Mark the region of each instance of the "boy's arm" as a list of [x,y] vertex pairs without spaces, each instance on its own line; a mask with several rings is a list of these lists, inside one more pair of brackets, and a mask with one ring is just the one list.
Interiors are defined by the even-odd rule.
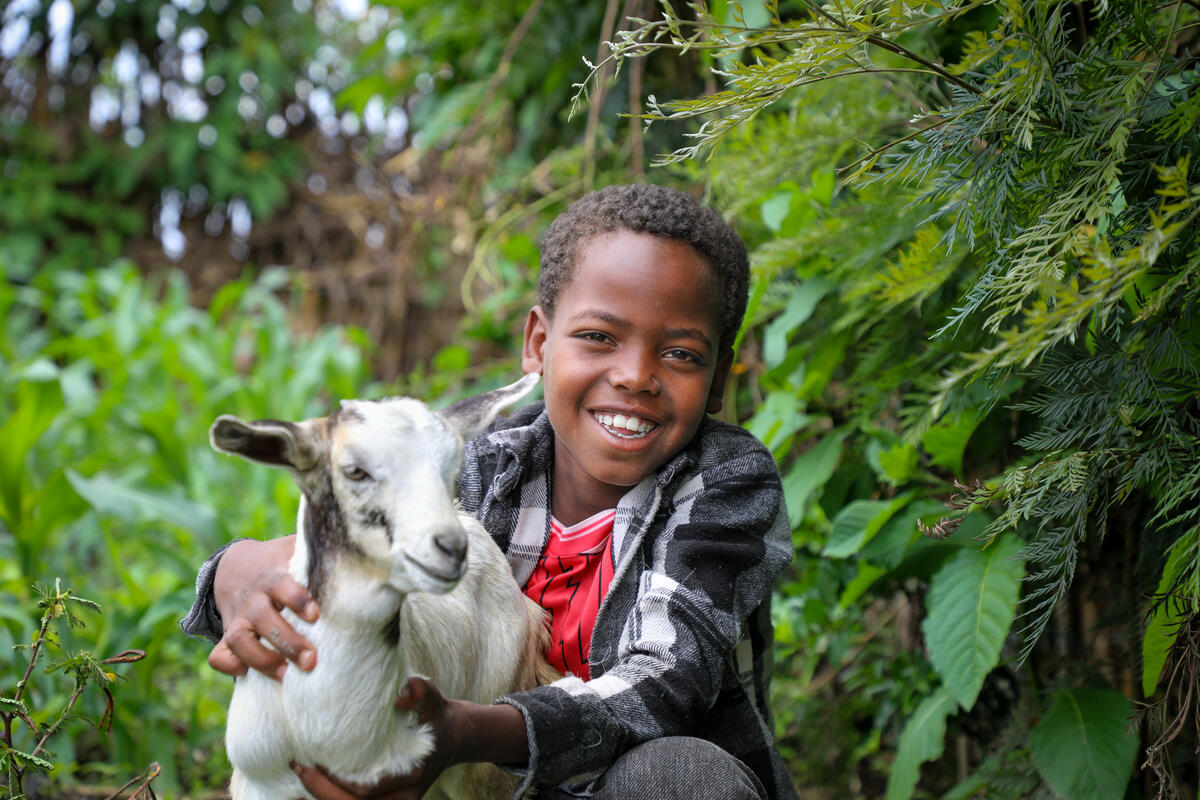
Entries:
[[524,718],[520,712],[508,705],[483,705],[445,698],[429,680],[414,676],[409,679],[396,703],[396,708],[416,712],[419,721],[432,729],[436,748],[412,774],[401,776],[390,776],[373,785],[352,784],[334,779],[317,766],[295,764],[293,768],[309,792],[319,800],[353,800],[357,798],[386,797],[392,800],[418,800],[446,768],[458,763],[483,762],[524,765],[529,757]]
[[[202,567],[197,582],[197,597],[192,609],[180,624],[187,634],[204,636],[217,643],[209,655],[209,665],[226,674],[239,675],[251,668],[280,679],[289,660],[306,670],[316,665],[316,654],[311,644],[285,621],[279,612],[286,605],[307,621],[316,621],[317,606],[305,589],[289,575],[287,567],[294,547],[294,535],[268,541],[240,540],[217,552]],[[263,645],[263,639],[270,642],[274,650]]]

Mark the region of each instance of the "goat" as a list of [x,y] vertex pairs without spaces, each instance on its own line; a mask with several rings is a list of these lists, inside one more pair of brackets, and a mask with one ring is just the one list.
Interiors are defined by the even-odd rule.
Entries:
[[[502,553],[476,519],[457,510],[453,498],[464,442],[483,431],[499,412],[530,392],[538,377],[529,375],[509,386],[464,400],[436,413],[413,398],[344,401],[334,414],[297,423],[270,420],[249,422],[223,414],[211,425],[210,442],[216,450],[290,470],[302,490],[295,550],[288,570],[320,604],[321,616],[311,625],[284,608],[286,620],[315,645],[319,659],[311,673],[290,668],[279,683],[253,670],[236,680],[227,718],[226,749],[234,771],[230,786],[234,800],[287,800],[309,796],[288,762],[320,764],[339,779],[372,784],[385,775],[410,772],[433,748],[431,732],[410,713],[394,709],[394,700],[409,675],[424,674],[447,696],[488,704],[500,695],[553,680],[558,675],[544,659],[548,637],[543,610],[521,592]],[[426,797],[489,797],[510,795],[515,781],[492,764],[466,764],[446,770]]]

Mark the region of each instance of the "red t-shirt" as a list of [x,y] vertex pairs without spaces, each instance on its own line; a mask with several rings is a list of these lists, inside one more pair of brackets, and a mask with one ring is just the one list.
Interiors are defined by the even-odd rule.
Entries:
[[565,529],[552,516],[549,540],[524,589],[524,593],[549,612],[551,642],[547,657],[551,664],[564,673],[569,672],[586,681],[590,676],[588,662],[591,638],[597,612],[613,576],[612,537],[615,509],[608,509]]

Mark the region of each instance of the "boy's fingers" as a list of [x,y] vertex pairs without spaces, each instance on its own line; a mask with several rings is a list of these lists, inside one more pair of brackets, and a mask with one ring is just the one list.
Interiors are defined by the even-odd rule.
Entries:
[[301,765],[293,763],[292,768],[308,791],[318,800],[356,800],[357,796],[346,791],[333,782],[324,772],[314,766]]
[[418,782],[411,778],[396,776],[373,786],[369,786],[341,781],[325,773],[320,767],[303,765],[293,762],[290,766],[310,793],[318,800],[358,800],[358,798],[377,798],[377,800],[417,800],[423,794]]
[[245,666],[281,680],[287,662],[281,654],[264,646],[247,621],[238,619],[232,622],[226,629],[220,644],[229,649],[233,656],[242,662]]
[[398,696],[395,705],[396,709],[412,711],[416,710],[425,698],[424,680],[414,676],[408,678]]
[[[248,628],[256,636],[270,643],[271,647],[285,658],[295,663],[305,670],[311,670],[316,664],[316,651],[308,640],[301,635],[283,618],[274,603],[263,593],[260,598],[254,602],[248,615]],[[256,638],[253,642],[243,639],[236,640],[234,651],[245,658],[247,654],[258,658],[257,652],[243,653],[237,649],[240,645],[255,651],[259,648],[266,649]],[[236,626],[239,620],[235,619],[232,624]]]
[[318,607],[303,585],[298,582],[288,573],[278,573],[268,584],[265,588],[267,594],[277,607],[288,607],[303,619],[309,622],[315,622],[319,614]]
[[210,652],[208,662],[211,667],[222,673],[236,677],[246,673],[249,669],[242,660],[236,656],[225,641],[221,640]]
[[420,722],[429,724],[439,712],[445,701],[437,687],[427,679],[419,676],[410,676],[400,692],[395,703],[397,709],[415,712]]

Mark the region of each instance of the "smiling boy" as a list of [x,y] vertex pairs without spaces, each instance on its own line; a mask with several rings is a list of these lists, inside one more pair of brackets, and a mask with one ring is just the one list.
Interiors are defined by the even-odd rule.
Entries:
[[[718,411],[747,297],[748,265],[744,244],[718,214],[675,190],[640,184],[602,189],[579,200],[554,222],[543,240],[538,304],[529,313],[524,330],[523,369],[543,376],[545,402],[523,408],[468,445],[459,488],[463,508],[475,512],[508,557],[519,585],[551,612],[552,660],[567,677],[484,706],[443,698],[429,682],[415,679],[401,702],[433,726],[438,746],[420,773],[369,787],[340,786],[311,765],[297,769],[306,786],[319,798],[366,796],[416,797],[444,767],[463,761],[494,761],[523,775],[516,796],[623,798],[791,798],[796,796],[773,741],[767,694],[771,667],[770,586],[792,555],[779,477],[771,454],[745,430],[707,417]],[[240,542],[202,568],[196,605],[183,624],[186,631],[220,639],[209,658],[213,667],[235,675],[251,667],[279,675],[287,662],[259,642],[260,633],[300,668],[312,669],[317,654],[275,611],[285,604],[310,620],[317,612],[306,592],[285,574],[291,546],[287,537],[270,542]]]

